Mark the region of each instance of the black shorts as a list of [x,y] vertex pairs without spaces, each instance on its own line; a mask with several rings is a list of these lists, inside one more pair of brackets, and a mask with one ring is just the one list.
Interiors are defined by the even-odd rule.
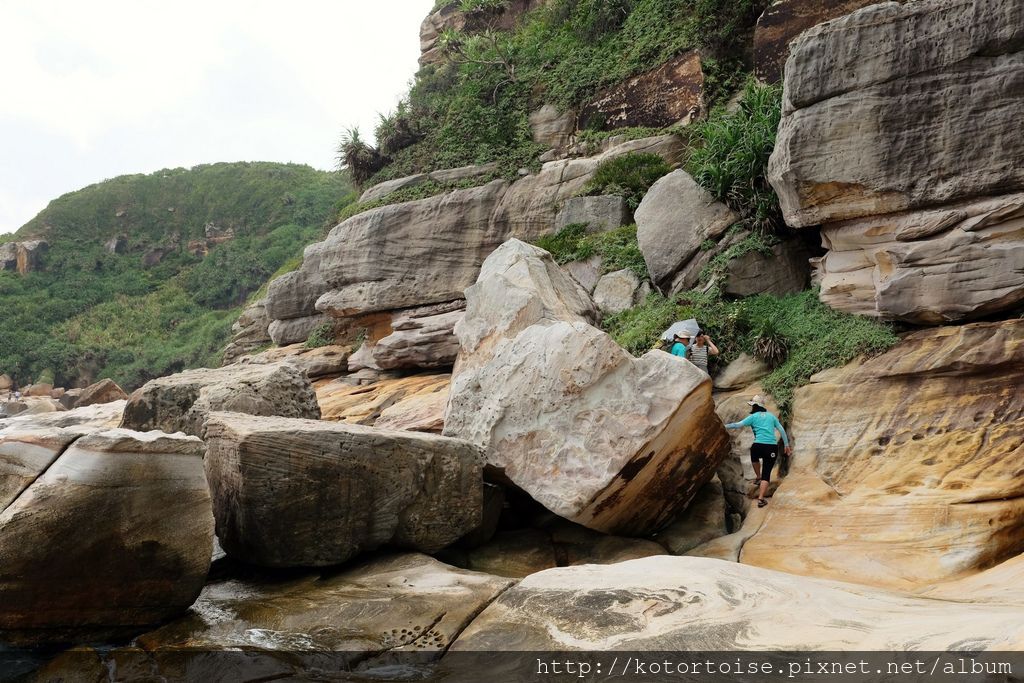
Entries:
[[777,461],[778,449],[778,445],[754,443],[750,449],[751,463],[761,462],[761,480],[770,482],[771,473]]

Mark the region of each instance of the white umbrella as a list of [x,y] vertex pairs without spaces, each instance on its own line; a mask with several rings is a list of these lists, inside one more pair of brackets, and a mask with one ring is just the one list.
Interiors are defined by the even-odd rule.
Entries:
[[698,322],[694,318],[682,321],[678,321],[674,323],[661,335],[661,339],[668,341],[673,340],[675,335],[692,337],[696,336],[700,329]]

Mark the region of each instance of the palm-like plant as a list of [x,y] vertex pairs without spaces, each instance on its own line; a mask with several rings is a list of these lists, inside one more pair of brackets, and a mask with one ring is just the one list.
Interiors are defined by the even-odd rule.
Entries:
[[337,152],[338,165],[342,169],[347,169],[350,173],[354,182],[361,187],[375,174],[385,166],[387,160],[378,151],[363,141],[357,128],[349,128],[343,134]]

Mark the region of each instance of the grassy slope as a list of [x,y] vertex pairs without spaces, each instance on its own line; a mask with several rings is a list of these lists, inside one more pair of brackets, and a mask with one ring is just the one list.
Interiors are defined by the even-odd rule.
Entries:
[[[52,244],[41,271],[22,276],[0,272],[0,310],[5,311],[0,331],[0,368],[25,383],[51,370],[60,384],[108,376],[129,387],[185,367],[216,364],[240,305],[288,260],[296,258],[305,245],[321,236],[325,222],[353,198],[351,188],[343,176],[298,165],[266,163],[226,163],[115,178],[60,197],[18,232],[19,239],[42,236]],[[202,239],[207,223],[234,230],[234,239],[214,247],[205,259],[188,253],[188,242]],[[124,254],[110,254],[103,246],[108,239],[120,236],[127,238]],[[159,265],[144,267],[143,256],[157,248],[170,250]]]

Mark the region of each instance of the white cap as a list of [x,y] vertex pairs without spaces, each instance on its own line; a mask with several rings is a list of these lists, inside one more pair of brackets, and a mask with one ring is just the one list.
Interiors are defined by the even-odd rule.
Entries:
[[752,400],[748,401],[748,405],[755,406],[759,406],[763,408],[765,407],[765,399],[760,395],[755,395]]

